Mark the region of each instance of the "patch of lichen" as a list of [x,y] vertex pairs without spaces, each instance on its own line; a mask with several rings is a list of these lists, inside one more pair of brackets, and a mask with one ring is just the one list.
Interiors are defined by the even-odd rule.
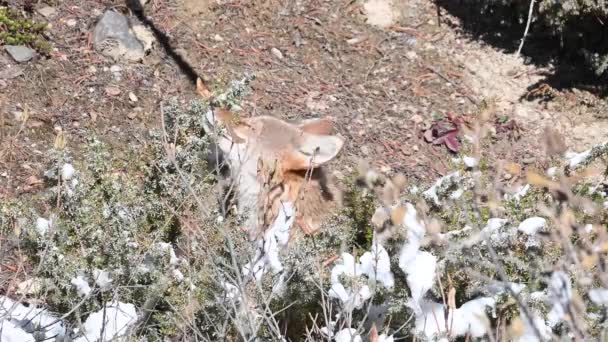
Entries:
[[31,47],[44,54],[49,54],[51,50],[51,45],[46,41],[42,35],[48,24],[37,22],[24,18],[20,12],[7,7],[0,7],[0,43],[7,45],[26,45]]

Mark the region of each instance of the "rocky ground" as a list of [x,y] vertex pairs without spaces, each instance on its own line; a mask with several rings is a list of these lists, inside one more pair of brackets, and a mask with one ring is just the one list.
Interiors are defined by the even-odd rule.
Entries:
[[489,100],[496,107],[492,114],[503,121],[512,120],[519,131],[515,136],[502,134],[494,143],[497,158],[534,164],[543,162],[541,134],[547,126],[559,130],[571,150],[582,150],[605,137],[608,126],[604,111],[606,104],[589,92],[577,89],[558,91],[543,84],[543,77],[551,68],[524,64],[522,60],[479,43],[462,33],[456,20],[445,13],[439,26],[434,5],[427,1],[406,1],[398,5],[383,0],[360,2],[311,1],[283,5],[276,0],[254,5],[243,2],[168,1],[156,0],[144,5],[145,16],[169,39],[164,46],[143,29],[143,44],[131,40],[136,51],[111,58],[108,54],[122,53],[95,46],[95,28],[107,10],[125,14],[134,25],[142,24],[122,2],[63,2],[39,5],[28,15],[50,24],[46,34],[53,48],[49,56],[37,55],[27,62],[17,63],[6,53],[1,54],[3,73],[0,81],[2,112],[2,152],[0,193],[4,198],[34,189],[41,172],[40,160],[60,129],[73,149],[91,133],[117,146],[145,144],[145,130],[158,125],[159,102],[176,96],[183,100],[194,96],[194,85],[162,47],[168,47],[187,61],[195,72],[213,86],[220,86],[246,72],[255,72],[258,76],[252,93],[243,109],[246,116],[267,114],[293,120],[330,115],[337,122],[340,133],[349,140],[340,164],[346,175],[358,157],[368,158],[383,171],[404,171],[412,181],[427,181],[445,173],[452,155],[445,147],[426,144],[421,133],[435,117],[449,113],[468,115],[473,121],[481,103]]
[[[6,44],[0,52],[0,201],[24,198],[50,189],[45,178],[47,152],[52,146],[66,145],[77,160],[88,139],[94,136],[110,146],[116,164],[108,168],[111,175],[142,171],[131,167],[141,156],[133,152],[151,144],[150,131],[159,128],[162,104],[174,98],[183,104],[197,97],[194,80],[200,76],[212,90],[224,90],[229,82],[251,72],[257,76],[242,106],[242,116],[270,115],[293,121],[319,117],[331,117],[348,143],[332,169],[338,178],[349,178],[361,157],[384,174],[404,173],[410,188],[425,189],[455,168],[476,168],[501,177],[501,182],[515,189],[524,182],[525,170],[547,170],[554,155],[569,151],[581,152],[608,139],[608,103],[589,88],[575,86],[558,90],[544,82],[552,73],[551,65],[528,65],[525,59],[487,45],[467,33],[457,18],[442,10],[439,18],[434,3],[428,0],[307,1],[215,1],[207,0],[49,1],[36,3],[12,0],[3,2],[26,17],[49,25],[42,35],[51,48],[47,50]],[[0,275],[14,278],[6,284],[21,284],[29,261],[13,248],[10,257],[0,263]],[[469,129],[489,120],[490,138],[482,140],[484,155],[480,156],[469,143]],[[44,207],[31,209],[43,214],[53,211]],[[4,253],[2,242],[9,239],[0,235],[0,256]],[[499,165],[507,164],[505,173]]]

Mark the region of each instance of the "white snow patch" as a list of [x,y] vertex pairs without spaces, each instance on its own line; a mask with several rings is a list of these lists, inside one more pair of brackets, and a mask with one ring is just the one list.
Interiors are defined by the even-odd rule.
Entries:
[[244,266],[242,271],[245,276],[252,274],[259,282],[269,268],[275,274],[283,271],[283,267],[279,258],[280,248],[287,246],[289,239],[289,231],[295,219],[295,210],[292,203],[286,202],[281,205],[278,216],[273,224],[265,233],[263,238],[257,241],[257,250],[254,260]]
[[339,282],[332,284],[332,285],[329,291],[329,297],[338,299],[347,307],[361,308],[366,300],[372,297],[371,291],[367,285],[363,285],[357,290],[350,289],[347,291],[343,285]]
[[45,235],[50,228],[52,224],[52,221],[44,218],[39,217],[36,221],[36,229],[40,235]]
[[565,156],[568,160],[569,166],[571,168],[575,168],[587,158],[588,158],[591,153],[591,149],[590,149],[580,153],[569,153]]
[[177,269],[173,269],[172,273],[174,278],[177,282],[180,282],[184,280],[184,276],[182,272],[181,271]]
[[79,275],[71,280],[71,284],[75,287],[79,296],[87,296],[90,294],[91,290],[90,286],[89,286],[88,282],[83,276]]
[[54,337],[61,339],[65,336],[66,330],[63,322],[43,308],[39,308],[34,306],[25,306],[4,296],[0,296],[0,341],[15,341],[34,341],[33,335],[28,333],[18,324],[20,323],[33,325],[37,330],[43,327],[45,328],[39,332],[42,339],[50,339]]
[[608,289],[604,288],[594,288],[596,289],[591,289],[589,292],[589,296],[590,298],[595,304],[604,306],[608,306]]
[[455,200],[461,198],[464,193],[464,191],[461,187],[450,194],[449,198]]
[[478,161],[476,158],[468,156],[464,156],[462,159],[466,167],[471,168],[473,168],[477,166],[478,165]]
[[546,226],[546,219],[541,217],[530,217],[532,218],[528,218],[520,223],[518,227],[518,231],[522,232],[528,235],[535,235],[538,231]]
[[421,309],[420,304],[423,297],[428,290],[432,287],[435,280],[435,271],[437,262],[437,258],[428,252],[418,250],[419,249],[426,232],[425,226],[417,220],[417,214],[415,209],[411,203],[406,203],[406,211],[403,223],[407,230],[408,241],[402,248],[399,258],[399,267],[408,275],[406,279],[412,295],[412,304],[416,312],[420,312]]
[[63,181],[68,180],[72,178],[75,173],[75,169],[74,168],[71,164],[67,163],[63,165],[61,169],[61,177]]
[[94,269],[93,271],[93,275],[95,282],[100,289],[102,290],[106,290],[110,288],[113,280],[110,277],[109,272],[102,270],[98,269]]
[[388,289],[392,289],[394,285],[394,277],[390,269],[390,258],[387,252],[383,246],[377,243],[374,243],[370,252],[365,252],[360,259],[362,273],[367,275],[372,281],[377,281],[381,283]]
[[224,288],[226,298],[237,302],[241,300],[241,295],[239,290],[238,287],[226,281],[221,283],[223,290]]
[[28,333],[16,325],[16,324],[9,320],[0,320],[0,341],[5,342],[35,342],[35,339],[33,335]]
[[[137,321],[137,313],[134,305],[132,304],[115,301],[106,303],[105,310],[103,308],[98,311],[91,314],[86,320],[83,326],[84,336],[75,339],[75,342],[97,341],[101,336],[104,341],[114,340],[112,341],[127,341],[126,333],[128,333],[129,327]],[[103,328],[103,337],[102,333]]]
[[549,284],[548,293],[548,303],[553,305],[547,316],[547,322],[550,327],[553,327],[562,321],[568,310],[570,301],[572,297],[572,290],[570,280],[567,274],[561,271],[557,271],[552,274]]
[[381,334],[378,338],[378,342],[394,342],[394,338],[393,335],[388,335],[388,336],[385,334]]
[[339,332],[334,335],[335,342],[361,342],[362,338],[357,334],[356,329],[350,328],[346,328],[339,331]]
[[[375,241],[370,252],[366,252],[360,257],[360,262],[356,262],[355,258],[350,253],[342,253],[341,257],[331,271],[331,281],[332,285],[329,293],[330,297],[339,299],[345,306],[349,307],[360,308],[367,299],[371,298],[372,292],[367,284],[369,281],[381,283],[386,288],[390,290],[394,287],[394,276],[390,269],[390,258],[387,252],[383,246]],[[344,277],[348,278],[350,286],[347,288],[340,282]],[[362,276],[367,276],[367,282]]]
[[506,194],[503,196],[505,200],[511,200],[518,201],[525,197],[529,191],[531,187],[530,184],[525,184],[527,185],[521,186],[519,187],[514,194],[508,195],[510,194]]
[[438,194],[437,195],[437,190],[443,186],[444,182],[453,182],[460,177],[460,174],[457,170],[456,172],[449,174],[438,179],[431,188],[422,193],[423,196],[433,201],[437,205],[441,205]]
[[[486,313],[486,309],[493,309],[496,303],[495,299],[487,297],[481,297],[463,304],[460,308],[453,310],[449,310],[447,319],[448,325],[448,329],[453,337],[463,336],[469,334],[474,338],[480,338],[491,332],[491,325]],[[422,312],[416,315],[415,330],[418,333],[423,333],[426,337],[430,339],[439,335],[446,333],[446,323],[443,304],[428,301],[424,301],[421,306]]]
[[162,251],[168,251],[170,256],[170,261],[168,262],[172,265],[178,265],[180,261],[180,260],[176,255],[175,251],[173,247],[170,243],[160,242],[155,245]]

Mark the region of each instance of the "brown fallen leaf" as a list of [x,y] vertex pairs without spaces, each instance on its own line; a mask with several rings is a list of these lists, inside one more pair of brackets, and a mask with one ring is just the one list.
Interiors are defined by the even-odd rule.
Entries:
[[106,95],[111,96],[116,96],[120,95],[121,91],[120,88],[113,86],[109,86],[105,88],[105,91]]
[[39,185],[39,184],[43,184],[44,182],[43,180],[33,175],[31,176],[29,176],[26,180],[26,184],[30,186]]

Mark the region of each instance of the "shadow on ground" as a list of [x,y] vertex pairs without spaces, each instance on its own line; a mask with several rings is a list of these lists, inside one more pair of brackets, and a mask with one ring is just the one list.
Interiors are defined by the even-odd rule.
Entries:
[[[608,56],[608,18],[592,14],[587,14],[567,19],[559,31],[545,19],[539,17],[538,7],[534,7],[534,19],[522,50],[522,56],[529,62],[540,66],[555,65],[554,71],[541,81],[558,90],[573,88],[585,89],[602,97],[608,96],[608,70],[598,76],[593,70],[583,51],[601,56]],[[516,52],[525,29],[529,7],[529,1],[505,1],[506,4],[496,1],[484,6],[485,1],[455,0],[436,0],[439,6],[453,16],[459,18],[466,33],[475,39],[479,39],[510,54]],[[541,84],[535,84],[529,88],[533,89]]]

